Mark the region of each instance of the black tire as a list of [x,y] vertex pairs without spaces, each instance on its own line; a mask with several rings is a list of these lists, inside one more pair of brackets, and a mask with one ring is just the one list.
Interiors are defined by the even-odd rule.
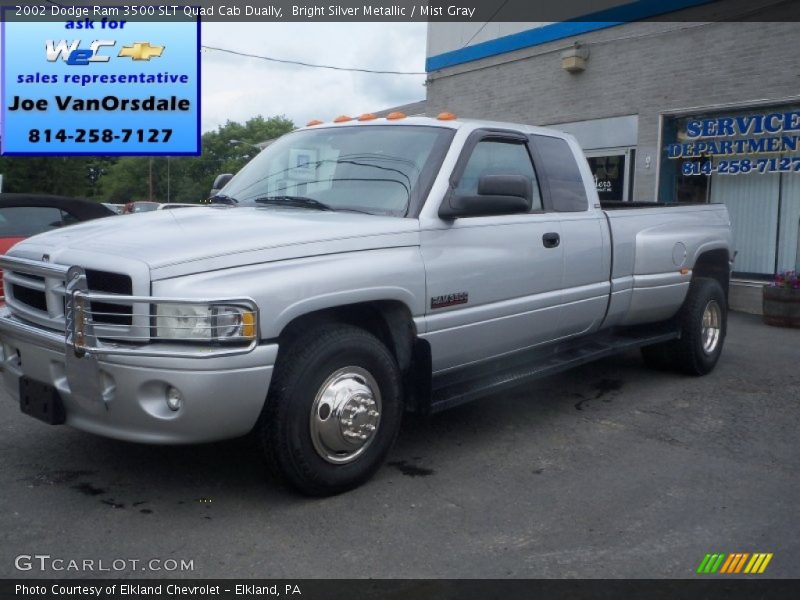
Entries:
[[[382,342],[365,330],[346,324],[330,324],[310,330],[290,342],[286,348],[281,348],[266,404],[256,429],[270,469],[291,487],[306,495],[319,496],[333,495],[355,488],[370,478],[382,464],[395,440],[400,427],[403,409],[401,376],[394,357]],[[371,375],[380,392],[380,419],[373,435],[361,454],[345,464],[332,464],[316,449],[310,424],[312,408],[319,391],[332,375],[344,367],[358,367]]]
[[[717,280],[709,278],[696,278],[691,283],[687,297],[679,317],[681,336],[676,342],[675,364],[679,370],[692,375],[704,375],[710,373],[716,366],[722,351],[727,330],[727,301],[723,288]],[[712,302],[719,310],[719,336],[713,350],[709,352],[703,349],[703,320],[706,309]]]
[[[716,279],[698,277],[692,280],[687,296],[681,309],[676,318],[681,334],[679,339],[642,348],[642,354],[646,364],[651,367],[659,369],[675,368],[690,375],[706,375],[714,369],[722,351],[727,330],[727,301],[721,285]],[[719,331],[716,342],[704,348],[703,321],[707,308],[717,316]]]

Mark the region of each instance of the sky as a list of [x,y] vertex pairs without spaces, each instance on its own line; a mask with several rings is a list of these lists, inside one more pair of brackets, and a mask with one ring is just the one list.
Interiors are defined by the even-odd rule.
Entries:
[[[202,131],[212,130],[230,120],[241,122],[258,115],[266,117],[284,115],[300,126],[312,119],[330,120],[341,114],[355,115],[425,99],[424,75],[383,75],[346,72],[279,64],[212,51],[202,51]],[[230,23],[208,22],[203,24],[203,44],[273,57],[339,66],[402,71],[424,72],[426,32],[426,23]]]

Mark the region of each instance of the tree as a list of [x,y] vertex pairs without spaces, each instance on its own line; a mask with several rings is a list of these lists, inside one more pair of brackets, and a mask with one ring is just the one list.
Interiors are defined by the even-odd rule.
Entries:
[[125,202],[150,199],[151,172],[153,185],[153,200],[164,202],[199,202],[206,199],[216,176],[221,173],[235,173],[259,151],[254,145],[280,136],[294,129],[294,123],[282,116],[267,117],[257,116],[242,124],[232,121],[202,136],[202,155],[197,157],[135,156],[117,158],[113,157],[0,157],[0,171],[3,175],[3,191],[12,192],[44,193],[83,197],[112,202]]
[[294,129],[294,123],[282,116],[265,119],[260,115],[241,124],[230,120],[216,130],[202,135],[202,156],[195,157],[125,157],[118,160],[101,180],[101,196],[112,202],[124,202],[149,199],[149,185],[152,159],[153,199],[160,202],[167,202],[167,187],[169,187],[169,200],[173,202],[199,202],[207,198],[215,177],[221,173],[237,173],[259,150],[253,146],[259,143],[276,138]]
[[[123,203],[138,200],[147,200],[149,196],[149,157],[121,157],[109,168],[107,173],[100,182],[101,194],[106,201],[117,203]],[[154,177],[154,181],[158,181],[158,177]],[[157,157],[154,162],[161,158]]]
[[44,157],[0,157],[0,171],[3,175],[3,192],[39,193],[83,197],[94,197],[99,182],[114,159],[99,157],[67,157],[48,156]]

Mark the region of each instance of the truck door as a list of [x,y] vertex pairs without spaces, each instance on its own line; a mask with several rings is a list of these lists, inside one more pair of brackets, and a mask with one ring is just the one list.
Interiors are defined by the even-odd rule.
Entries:
[[440,372],[534,346],[555,339],[559,331],[563,261],[559,215],[544,210],[538,176],[534,167],[527,137],[515,132],[478,129],[470,135],[450,178],[450,190],[442,202],[448,202],[449,195],[477,195],[482,178],[493,175],[519,175],[530,181],[531,198],[529,211],[509,214],[463,216],[425,221],[421,228],[421,250],[425,266],[428,302],[424,337],[431,343],[434,372]]
[[581,159],[582,151],[575,141],[572,146],[565,139],[543,135],[532,135],[531,139],[534,161],[540,174],[544,206],[558,215],[564,261],[563,266],[562,313],[558,337],[567,337],[590,333],[599,328],[605,315],[610,292],[611,251],[608,226],[604,213],[595,203],[600,203],[594,196],[590,205],[587,193],[592,180],[588,165]]

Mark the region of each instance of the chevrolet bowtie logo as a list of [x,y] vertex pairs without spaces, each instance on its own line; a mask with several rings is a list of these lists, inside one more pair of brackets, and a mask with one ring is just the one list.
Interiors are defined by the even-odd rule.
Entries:
[[165,48],[162,46],[151,46],[149,42],[137,42],[129,46],[123,46],[119,52],[118,57],[129,57],[133,60],[138,61],[144,60],[148,61],[153,57],[160,57],[163,53]]

